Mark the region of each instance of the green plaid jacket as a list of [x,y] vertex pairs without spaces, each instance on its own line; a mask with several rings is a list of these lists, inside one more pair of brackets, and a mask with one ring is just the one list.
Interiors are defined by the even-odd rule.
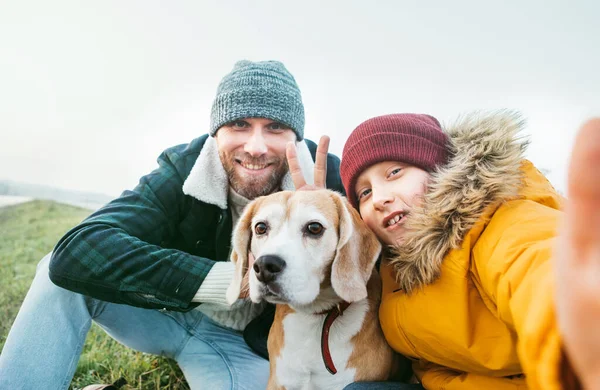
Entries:
[[[198,305],[191,301],[215,261],[228,261],[232,228],[230,211],[200,201],[183,193],[182,187],[202,149],[208,135],[204,135],[188,144],[173,147],[163,152],[158,159],[159,168],[141,178],[139,184],[131,191],[125,191],[122,195],[94,213],[64,236],[55,247],[50,264],[50,279],[59,286],[101,300],[147,308],[164,308],[169,310],[186,311]],[[331,153],[328,157],[327,187],[333,190],[344,193],[339,174],[339,159]],[[306,140],[314,161],[317,144]]]

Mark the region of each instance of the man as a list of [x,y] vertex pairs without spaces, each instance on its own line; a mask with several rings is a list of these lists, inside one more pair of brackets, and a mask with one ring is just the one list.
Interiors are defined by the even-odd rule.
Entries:
[[[92,319],[115,339],[135,350],[172,357],[177,360],[191,388],[227,389],[266,388],[269,372],[268,363],[246,344],[245,339],[261,354],[266,350],[266,337],[273,312],[242,298],[230,308],[226,303],[225,293],[233,274],[233,265],[228,261],[232,228],[246,204],[253,198],[284,189],[293,189],[293,182],[287,166],[285,153],[287,142],[296,141],[298,162],[306,175],[312,173],[316,144],[303,140],[304,110],[299,89],[293,77],[281,63],[240,61],[220,83],[212,109],[210,132],[188,144],[167,149],[158,159],[159,168],[141,179],[138,185],[93,214],[61,239],[52,253],[40,262],[34,281],[11,330],[0,359],[0,388],[67,388],[73,376]],[[343,193],[339,175],[339,158],[327,155],[327,186]]]

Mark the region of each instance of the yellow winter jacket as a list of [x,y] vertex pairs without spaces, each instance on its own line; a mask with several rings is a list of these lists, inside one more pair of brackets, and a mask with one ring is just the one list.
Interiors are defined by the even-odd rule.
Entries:
[[551,256],[556,234],[562,200],[542,174],[529,162],[523,159],[525,143],[517,136],[522,124],[516,115],[504,112],[485,117],[471,117],[449,130],[453,155],[449,163],[432,177],[422,208],[412,211],[406,221],[407,233],[405,244],[387,255],[382,264],[383,293],[380,311],[380,321],[387,340],[396,351],[412,359],[415,373],[426,389],[561,389],[562,348],[554,314]]

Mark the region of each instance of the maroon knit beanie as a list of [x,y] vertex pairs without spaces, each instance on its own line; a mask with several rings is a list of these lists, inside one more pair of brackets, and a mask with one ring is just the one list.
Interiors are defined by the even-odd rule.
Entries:
[[358,209],[358,204],[354,187],[358,177],[363,170],[379,162],[386,161],[398,161],[413,165],[430,172],[437,166],[447,163],[448,157],[448,136],[443,131],[437,119],[431,116],[423,114],[390,114],[369,119],[358,126],[351,134],[344,146],[340,168],[341,177],[348,199],[353,206]]

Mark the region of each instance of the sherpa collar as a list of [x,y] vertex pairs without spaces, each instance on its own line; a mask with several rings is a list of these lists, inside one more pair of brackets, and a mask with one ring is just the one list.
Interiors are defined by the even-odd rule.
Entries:
[[[215,205],[222,209],[227,209],[227,203],[229,187],[229,181],[225,170],[222,165],[219,155],[216,140],[212,137],[208,137],[189,175],[183,185],[183,190],[184,194],[189,195],[203,202]],[[296,143],[298,159],[300,163],[306,182],[312,184],[314,181],[314,163],[306,142],[302,141]],[[289,171],[283,178],[281,188],[283,190],[294,190],[295,188]]]
[[459,248],[463,240],[473,225],[501,203],[517,196],[522,184],[521,166],[527,144],[526,139],[519,134],[526,124],[518,113],[509,111],[500,111],[489,114],[475,113],[462,118],[454,125],[446,129],[450,139],[450,161],[433,173],[421,207],[413,209],[407,219],[405,240],[402,246],[390,248],[388,259],[394,269],[399,287],[408,293],[433,282],[439,277],[443,259],[451,249]]

